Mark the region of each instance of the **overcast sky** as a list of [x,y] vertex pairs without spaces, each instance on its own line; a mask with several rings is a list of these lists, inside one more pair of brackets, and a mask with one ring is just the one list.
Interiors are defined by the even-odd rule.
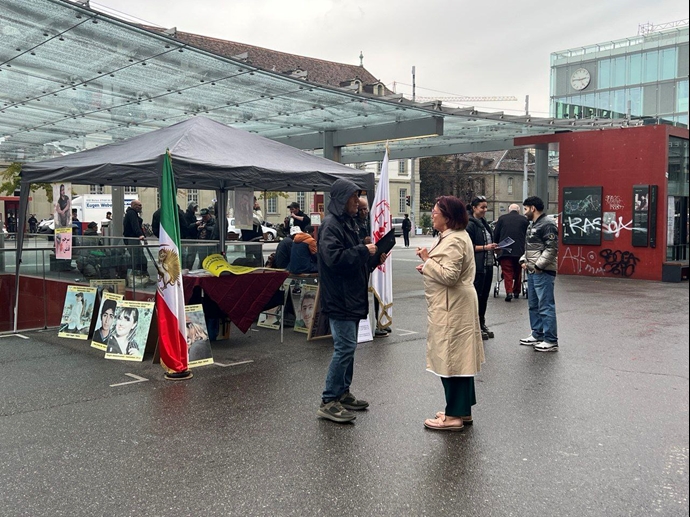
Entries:
[[511,114],[524,114],[524,98],[530,96],[530,114],[547,117],[549,104],[550,54],[555,51],[637,36],[639,25],[649,23],[657,25],[689,18],[687,0],[581,0],[577,1],[531,0],[514,1],[498,0],[399,0],[395,2],[354,0],[100,0],[92,2],[92,7],[118,11],[155,25],[321,59],[359,65],[359,54],[363,52],[365,68],[389,87],[399,93],[412,94],[412,65],[416,68],[416,97],[485,96],[516,96],[517,102],[475,102],[467,104],[488,111],[501,110]]

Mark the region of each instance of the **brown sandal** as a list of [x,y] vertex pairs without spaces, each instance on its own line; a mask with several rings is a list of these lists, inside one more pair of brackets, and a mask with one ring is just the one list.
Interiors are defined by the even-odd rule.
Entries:
[[[464,425],[473,425],[473,420],[471,416],[461,416]],[[441,411],[440,411],[436,413],[436,418],[440,418],[441,416],[445,416],[445,412]]]

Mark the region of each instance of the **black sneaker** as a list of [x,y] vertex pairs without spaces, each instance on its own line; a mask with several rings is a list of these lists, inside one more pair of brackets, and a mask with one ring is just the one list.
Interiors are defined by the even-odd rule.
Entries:
[[376,331],[375,329],[374,337],[377,338],[381,338],[388,337],[388,333],[386,331],[377,329]]
[[485,332],[488,338],[494,338],[494,333],[488,329],[489,328],[485,325],[482,325],[481,328],[483,335]]
[[343,408],[347,410],[354,411],[360,411],[369,407],[369,403],[363,400],[358,399],[352,394],[348,391],[341,396],[339,401]]
[[511,294],[507,294],[505,298],[506,303],[507,302],[511,302],[511,301],[513,297]]
[[520,293],[514,293],[513,296],[513,298],[518,299],[519,299],[520,295]]
[[339,423],[345,423],[350,422],[356,419],[356,415],[350,411],[345,409],[338,400],[334,400],[327,403],[322,402],[318,411],[317,412],[317,416]]
[[487,340],[489,339],[489,335],[483,330],[482,329],[481,334],[482,340],[486,341]]

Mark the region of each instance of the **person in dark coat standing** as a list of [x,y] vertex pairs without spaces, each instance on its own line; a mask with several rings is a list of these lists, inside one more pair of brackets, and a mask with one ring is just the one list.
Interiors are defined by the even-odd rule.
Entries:
[[[331,188],[328,212],[319,228],[318,261],[321,307],[321,315],[328,317],[334,345],[334,351],[326,378],[321,404],[317,416],[339,423],[349,422],[357,418],[353,411],[364,410],[369,406],[368,402],[356,398],[349,390],[353,375],[354,355],[357,345],[357,334],[359,321],[367,317],[369,305],[368,294],[368,283],[370,272],[379,264],[373,264],[377,248],[375,244],[364,244],[359,236],[359,228],[355,219],[357,215],[360,190],[352,181],[342,178],[335,181]],[[385,253],[380,259],[385,261]]]
[[505,301],[510,302],[513,298],[518,299],[521,293],[522,273],[522,268],[519,262],[520,257],[524,254],[526,233],[529,223],[526,217],[520,214],[520,206],[516,204],[510,204],[508,213],[499,217],[494,228],[494,242],[499,243],[508,237],[515,241],[508,247],[499,249],[498,260],[500,264],[506,293]]
[[123,233],[125,244],[130,247],[129,251],[132,257],[133,271],[147,274],[148,264],[141,245],[145,238],[143,230],[143,220],[140,215],[144,206],[140,201],[135,199],[130,203],[130,207],[126,209],[123,221]]
[[409,237],[412,226],[411,221],[408,214],[404,214],[404,218],[402,222],[402,229],[404,241],[404,245],[407,249],[409,247],[410,243]]
[[470,214],[469,223],[466,230],[470,237],[474,246],[476,270],[474,285],[477,292],[479,307],[479,314],[482,336],[484,340],[494,337],[494,333],[486,326],[485,317],[493,278],[494,256],[494,251],[497,247],[493,240],[493,232],[484,217],[488,208],[488,204],[484,196],[476,196],[467,208]]

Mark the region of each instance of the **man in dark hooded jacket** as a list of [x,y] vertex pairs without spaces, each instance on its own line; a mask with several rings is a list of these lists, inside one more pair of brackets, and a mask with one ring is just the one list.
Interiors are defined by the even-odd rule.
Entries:
[[[358,322],[367,317],[369,304],[368,295],[368,281],[370,272],[378,265],[373,263],[377,249],[375,244],[364,244],[358,236],[359,229],[356,220],[360,190],[351,180],[338,179],[331,188],[328,211],[318,231],[318,261],[321,307],[321,314],[328,317],[334,344],[334,351],[327,375],[321,405],[316,415],[335,422],[343,423],[353,421],[357,416],[351,411],[364,410],[370,405],[365,401],[359,400],[349,391],[353,373],[354,354],[357,344]],[[385,253],[380,260],[385,261]]]

